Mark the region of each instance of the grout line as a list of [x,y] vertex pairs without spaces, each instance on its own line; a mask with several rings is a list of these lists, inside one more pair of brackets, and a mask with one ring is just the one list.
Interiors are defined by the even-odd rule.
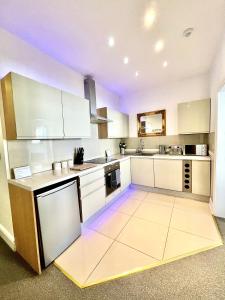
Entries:
[[197,234],[187,231],[175,228],[176,227],[171,227],[171,229],[179,231],[185,233],[195,236],[201,238],[214,242],[219,242],[216,240],[212,239],[208,237],[207,237]]
[[165,252],[167,244],[169,232],[170,231],[170,227],[173,214],[173,212],[175,204],[175,198],[174,201],[172,209],[169,223],[168,228],[166,239],[164,248],[163,253],[162,261],[163,259],[164,261]]
[[116,242],[124,245],[127,246],[127,247],[132,249],[142,254],[154,259],[158,261],[162,261],[162,260],[152,256],[144,252],[129,245],[125,243],[118,240],[116,240]]
[[[85,281],[85,283],[87,282],[90,277],[96,269],[98,267],[105,256],[112,247],[112,245],[116,242],[118,241],[116,240],[117,238],[129,222],[133,215],[141,204],[141,201],[140,203],[137,207],[132,215],[130,215],[126,223],[125,224],[121,229],[117,235],[113,240],[112,244],[110,246],[103,255],[99,261],[90,273]],[[99,232],[95,230],[96,232],[101,233]]]
[[96,269],[99,265],[107,253],[112,247],[112,246],[115,242],[115,240],[113,240],[113,241],[109,247],[105,252],[98,262],[89,274],[88,276],[84,282],[84,284],[85,284]]

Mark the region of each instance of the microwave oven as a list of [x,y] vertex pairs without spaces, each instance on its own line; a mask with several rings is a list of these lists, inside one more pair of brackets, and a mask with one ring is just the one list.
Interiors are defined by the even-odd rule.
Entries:
[[183,151],[183,155],[190,155],[203,156],[207,156],[208,154],[208,145],[206,144],[199,144],[195,145],[184,145]]

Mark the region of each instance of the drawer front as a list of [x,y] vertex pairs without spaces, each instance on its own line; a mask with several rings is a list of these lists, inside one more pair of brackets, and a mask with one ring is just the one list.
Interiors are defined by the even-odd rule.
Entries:
[[99,189],[100,188],[105,186],[105,178],[103,177],[99,179],[98,179],[91,183],[80,188],[81,194],[81,199],[82,199],[91,193],[92,193]]
[[104,177],[104,169],[99,169],[101,170],[96,171],[80,177],[80,187],[85,186],[103,177]]
[[82,210],[83,222],[87,221],[88,219],[103,207],[105,206],[105,186],[101,188],[92,193],[85,197],[81,200],[82,206]]

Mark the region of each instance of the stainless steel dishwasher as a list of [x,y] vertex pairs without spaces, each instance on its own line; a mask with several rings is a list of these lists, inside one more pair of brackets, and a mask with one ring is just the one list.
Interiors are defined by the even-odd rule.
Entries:
[[36,196],[37,214],[38,230],[41,260],[42,267],[46,267],[81,235],[80,217],[78,193],[77,180],[74,180],[43,192],[40,189],[40,193],[37,192]]

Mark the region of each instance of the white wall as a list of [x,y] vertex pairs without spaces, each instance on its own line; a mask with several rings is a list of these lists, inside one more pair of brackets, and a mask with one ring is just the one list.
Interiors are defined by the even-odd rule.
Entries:
[[[0,78],[11,71],[15,72],[33,79],[84,97],[83,79],[82,75],[65,66],[33,47],[29,44],[13,35],[0,28]],[[85,156],[90,158],[91,154],[90,148],[95,156],[104,154],[104,149],[109,148],[114,152],[118,151],[118,140],[97,140],[97,125],[92,125],[92,138],[84,141],[80,140],[60,141],[42,141],[41,144],[32,144],[31,141],[13,141],[8,144],[10,163],[14,158],[15,164],[22,165],[25,163],[30,163],[34,170],[42,170],[51,168],[51,163],[55,158],[60,159],[68,158],[72,157],[74,147],[83,145],[89,148]],[[1,195],[0,202],[0,234],[4,235],[6,232],[13,234],[12,228],[11,213],[8,194],[5,166],[1,160],[0,173],[0,191]],[[119,109],[120,100],[118,96],[105,89],[96,82],[97,107],[107,106],[114,109]],[[4,142],[0,135],[0,151],[3,151],[2,146]]]
[[[12,71],[50,85],[84,97],[83,79],[82,75],[67,67],[58,62],[29,44],[4,30],[0,28],[0,79],[9,72]],[[103,88],[103,87],[96,83],[97,105],[98,107],[107,106],[115,109],[119,109],[119,97]]]
[[224,34],[221,40],[221,44],[220,45],[211,70],[210,81],[210,85],[211,105],[211,132],[215,132],[216,120],[217,100],[219,90],[221,89],[224,84],[225,86],[225,34]]
[[225,171],[225,155],[224,157],[225,149],[225,127],[224,123],[225,111],[225,33],[222,38],[221,42],[211,70],[210,83],[211,105],[211,132],[215,132],[215,146],[214,159],[213,161],[214,165],[213,180],[213,188],[211,201],[211,205],[214,215],[225,218]]
[[182,102],[202,99],[210,97],[209,86],[209,78],[208,74],[205,75],[198,76],[157,87],[150,89],[147,91],[128,96],[122,99],[122,103],[123,111],[129,113],[130,117],[130,137],[137,137],[137,127],[136,114],[144,112],[157,110],[166,109],[167,117],[167,135],[177,135],[177,103]]

